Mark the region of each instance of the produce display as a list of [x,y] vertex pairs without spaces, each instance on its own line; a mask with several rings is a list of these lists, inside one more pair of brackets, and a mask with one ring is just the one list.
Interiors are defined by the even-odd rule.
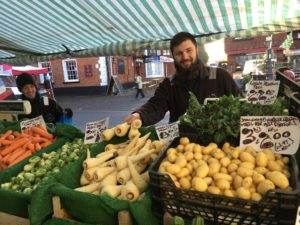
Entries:
[[105,146],[105,151],[97,155],[92,159],[88,153],[86,160],[83,163],[83,171],[80,182],[83,187],[76,188],[77,191],[87,192],[99,195],[106,193],[113,197],[117,197],[124,200],[137,201],[144,192],[149,180],[148,170],[146,170],[149,165],[157,156],[163,146],[163,143],[157,140],[152,141],[149,137],[151,133],[148,133],[142,136],[138,129],[140,128],[142,124],[140,120],[135,120],[131,125],[124,123],[117,125],[116,127],[105,130],[102,134],[104,140],[110,140],[115,135],[120,137],[128,135],[128,140],[119,144],[109,144]]
[[253,148],[249,147],[243,148],[239,146],[235,147],[231,146],[228,142],[223,145],[221,150],[216,143],[211,143],[206,146],[190,142],[189,138],[185,137],[181,137],[177,146],[171,147],[167,150],[166,158],[161,163],[158,171],[161,173],[166,173],[170,176],[174,183],[178,188],[189,189],[219,195],[223,195],[229,197],[235,197],[247,200],[259,201],[268,190],[277,188],[287,191],[291,191],[292,189],[289,182],[290,172],[288,168],[289,158],[279,154],[273,153],[271,149],[264,149],[257,153]]
[[189,105],[186,114],[180,117],[180,124],[192,128],[191,132],[195,133],[197,136],[198,142],[204,144],[208,144],[211,142],[221,144],[227,141],[233,144],[237,144],[237,140],[239,140],[240,124],[240,116],[277,116],[286,115],[287,104],[283,97],[278,97],[272,105],[268,105],[254,104],[241,101],[240,97],[226,96],[221,97],[216,101],[203,106],[201,106],[196,97],[191,91],[190,93]]
[[60,148],[54,151],[48,153],[44,153],[40,156],[32,156],[29,160],[28,164],[23,167],[23,171],[14,177],[11,178],[10,182],[7,182],[0,185],[2,189],[12,190],[17,192],[21,192],[29,194],[35,189],[39,183],[47,180],[51,176],[57,173],[66,165],[74,161],[79,159],[79,157],[86,153],[87,149],[90,145],[83,145],[83,138],[76,138],[71,142],[67,142]]
[[26,129],[23,133],[17,131],[9,130],[0,136],[0,170],[4,169],[13,165],[19,162],[46,147],[52,143],[55,139],[53,135],[49,133],[43,126],[37,126],[39,127],[34,127]]

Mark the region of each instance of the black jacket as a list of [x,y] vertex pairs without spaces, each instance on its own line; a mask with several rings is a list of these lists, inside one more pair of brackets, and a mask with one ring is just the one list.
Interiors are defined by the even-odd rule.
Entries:
[[198,76],[191,80],[184,82],[180,81],[175,75],[173,78],[165,78],[159,85],[155,92],[154,96],[146,103],[134,112],[139,112],[144,126],[155,124],[164,118],[166,112],[169,111],[170,113],[169,123],[177,121],[179,117],[185,113],[188,106],[189,96],[189,91],[192,91],[197,97],[200,103],[202,104],[205,98],[212,97],[220,97],[223,95],[229,95],[231,94],[235,96],[241,95],[240,91],[229,73],[225,70],[221,68],[214,68],[211,70],[216,70],[210,72],[211,68],[207,67],[202,67]]
[[30,114],[22,114],[18,115],[18,119],[28,118],[29,119],[42,115],[46,123],[55,123],[59,121],[63,113],[62,109],[56,101],[50,98],[48,98],[49,102],[49,105],[44,105],[44,101],[43,98],[45,97],[41,97],[37,92],[36,98],[32,100],[27,99],[23,94],[22,96],[22,100],[27,100],[30,102],[32,110]]

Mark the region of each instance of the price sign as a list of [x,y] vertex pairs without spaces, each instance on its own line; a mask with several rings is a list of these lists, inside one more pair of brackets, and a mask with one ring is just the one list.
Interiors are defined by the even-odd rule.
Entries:
[[298,118],[290,116],[266,116],[262,117],[256,116],[251,117],[240,117],[240,146],[246,147],[247,146],[251,146],[258,151],[268,148],[271,148],[275,153],[286,154],[295,154],[298,150],[300,139],[300,126]]
[[246,95],[246,101],[248,102],[255,103],[259,103],[265,105],[273,104],[277,97],[279,88],[280,81],[268,80],[252,80],[249,84],[249,88]]
[[300,207],[299,205],[297,212],[296,218],[295,225],[300,225]]
[[85,136],[84,140],[84,144],[89,144],[98,143],[103,140],[102,139],[101,135],[103,131],[107,129],[108,127],[109,122],[109,118],[105,118],[107,119],[99,120],[101,121],[90,122],[86,124]]
[[23,132],[27,129],[33,127],[35,127],[41,125],[45,127],[46,129],[46,125],[42,115],[39,116],[32,119],[26,120],[25,120],[21,122],[20,123],[21,128],[21,132]]
[[158,126],[155,127],[157,135],[160,141],[162,141],[166,144],[170,143],[173,139],[179,136],[179,121],[177,121],[175,122],[170,124]]

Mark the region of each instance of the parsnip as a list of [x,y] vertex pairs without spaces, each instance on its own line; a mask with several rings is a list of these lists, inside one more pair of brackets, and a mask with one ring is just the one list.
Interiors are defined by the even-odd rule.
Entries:
[[103,154],[103,152],[100,158],[100,156],[96,158],[89,158],[85,160],[84,160],[83,164],[83,168],[87,170],[88,169],[92,167],[94,167],[101,164],[102,163],[113,157],[114,155],[114,154],[110,152],[106,154]]
[[90,182],[86,177],[84,171],[83,172],[80,178],[80,185],[83,186],[89,184]]
[[123,122],[125,123],[120,124],[115,127],[114,131],[116,135],[116,136],[121,137],[125,136],[127,133],[130,127],[130,124],[126,123],[128,122]]
[[78,191],[91,193],[99,189],[100,183],[91,183],[91,184],[84,186],[73,189],[77,191]]
[[140,192],[140,193],[144,192],[145,189],[147,185],[147,183],[143,178],[138,172],[135,167],[130,158],[128,158],[127,160],[129,171],[130,169],[130,172],[132,180],[134,183],[138,188]]
[[139,119],[135,119],[131,124],[131,130],[133,128],[134,129],[138,129],[142,127],[142,121]]
[[121,194],[121,190],[122,190],[124,186],[122,185],[105,185],[101,190],[100,194],[102,195],[102,194],[106,193],[112,197],[117,197]]
[[115,169],[114,167],[103,167],[101,168],[97,168],[93,174],[93,176],[94,180],[98,181],[98,182],[102,180],[105,177],[116,170]]
[[131,181],[130,181],[123,187],[125,188],[122,188],[121,194],[120,198],[125,200],[132,201],[136,201],[139,197],[140,194],[139,191],[138,187]]
[[117,176],[117,171],[115,171],[105,177],[100,183],[99,189],[101,190],[102,188],[103,187],[107,185],[116,185],[117,183],[116,174]]
[[84,174],[87,179],[87,180],[91,181],[94,177],[94,175],[95,171],[99,168],[97,167],[92,167],[84,170]]
[[103,131],[101,135],[104,141],[110,141],[115,135],[115,128],[109,128],[111,129],[107,129]]
[[164,143],[163,142],[159,140],[156,140],[152,142],[151,147],[154,148],[156,153],[159,153],[164,146]]
[[132,128],[131,128],[128,134],[128,137],[131,141],[135,136],[140,135],[140,133],[138,129]]
[[120,155],[125,154],[133,148],[134,148],[134,147],[136,144],[139,138],[140,134],[140,133],[134,137],[128,144],[124,149],[122,153],[119,154],[122,154]]

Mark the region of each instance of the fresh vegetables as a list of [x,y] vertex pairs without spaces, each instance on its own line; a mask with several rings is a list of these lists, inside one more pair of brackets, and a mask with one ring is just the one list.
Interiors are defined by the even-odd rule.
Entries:
[[55,140],[52,134],[48,133],[48,132],[43,126],[33,127],[25,130],[23,134],[16,131],[9,130],[0,136],[0,141],[0,170],[11,166],[19,162],[52,143]]
[[206,146],[201,146],[195,143],[191,143],[187,137],[180,137],[178,145],[169,148],[166,153],[166,157],[161,163],[158,172],[168,174],[178,188],[189,189],[219,195],[224,195],[228,197],[236,197],[247,200],[259,201],[267,191],[277,188],[287,191],[292,190],[289,181],[290,174],[288,168],[289,158],[276,153],[273,153],[271,149],[264,149],[257,153],[253,148],[249,146],[244,149],[240,146],[234,147],[227,142],[220,148],[214,142]]
[[61,148],[60,147],[57,151],[53,151],[49,153],[44,153],[40,156],[32,156],[29,160],[27,164],[23,167],[23,171],[14,177],[8,182],[0,184],[2,189],[7,189],[19,192],[23,192],[29,194],[36,188],[39,183],[47,180],[51,176],[59,172],[61,168],[70,163],[76,160],[86,152],[88,145],[83,145],[83,138],[77,138],[70,142],[65,143]]
[[[148,172],[145,170],[149,164],[159,153],[164,144],[157,140],[152,142],[149,138],[150,136],[150,132],[142,136],[137,127],[141,127],[141,121],[135,121],[134,125],[135,127],[128,128],[128,124],[122,124],[117,126],[121,131],[117,131],[123,135],[129,134],[131,129],[136,129],[137,133],[133,138],[119,144],[106,144],[105,151],[97,155],[92,159],[88,153],[86,159],[83,163],[83,171],[80,181],[82,186],[74,189],[78,191],[87,190],[83,187],[87,186],[89,193],[98,194],[108,194],[113,197],[117,197],[124,200],[135,201],[140,198],[143,192],[144,192],[149,180]],[[96,190],[90,190],[88,186],[95,183],[99,184]],[[126,134],[125,131],[121,129],[126,129]]]
[[286,115],[285,110],[287,107],[287,103],[284,99],[280,97],[275,100],[274,104],[270,105],[253,104],[239,101],[241,99],[230,96],[226,96],[220,97],[218,101],[202,106],[199,103],[195,95],[191,91],[190,93],[189,105],[185,115],[180,117],[180,125],[188,127],[190,131],[194,132],[199,140],[199,143],[208,144],[212,142],[219,144],[223,143],[227,141],[233,144],[238,144],[240,128],[240,116],[267,116],[271,115],[275,116]]

